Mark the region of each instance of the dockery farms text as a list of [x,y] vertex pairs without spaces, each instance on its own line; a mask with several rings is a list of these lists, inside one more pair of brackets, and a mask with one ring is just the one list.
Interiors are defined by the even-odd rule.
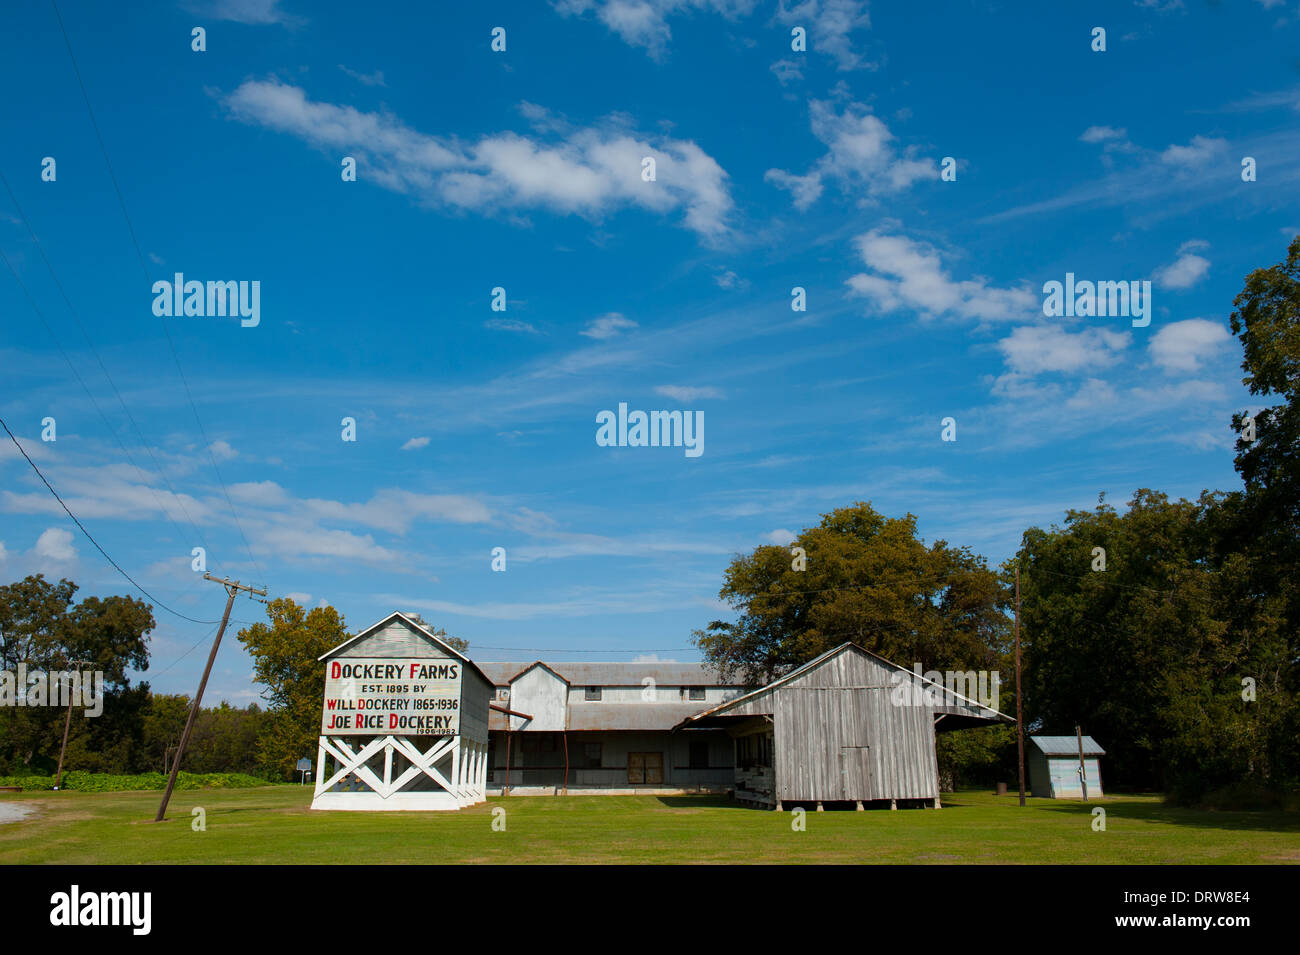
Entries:
[[461,663],[436,660],[350,659],[330,661],[327,669],[321,733],[325,735],[394,735],[453,736],[459,733],[459,709],[461,689]]

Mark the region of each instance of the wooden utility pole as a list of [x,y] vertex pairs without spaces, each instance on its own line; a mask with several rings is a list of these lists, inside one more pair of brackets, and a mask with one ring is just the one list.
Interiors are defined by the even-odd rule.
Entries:
[[1076,725],[1076,731],[1078,743],[1079,761],[1079,769],[1082,791],[1082,795],[1084,802],[1088,802],[1088,797],[1086,773],[1086,765],[1080,725]]
[[1025,769],[1021,682],[1020,618],[1020,569],[1017,561],[1015,583],[1015,655],[1016,677],[1017,732],[1018,750],[1019,806],[1025,806]]
[[222,619],[203,672],[196,695],[191,705],[185,726],[175,754],[169,778],[161,803],[154,821],[159,822],[164,821],[166,809],[176,782],[183,754],[202,701],[202,697],[221,641],[230,616],[235,596],[240,590],[266,597],[266,590],[256,588],[223,578],[217,578],[205,572],[203,579],[221,583],[229,594]]
[[[55,789],[61,791],[61,779],[67,742],[69,734],[73,699],[70,685],[66,689],[68,696],[68,704],[58,766]],[[71,661],[64,666],[72,666],[91,665],[91,661]]]

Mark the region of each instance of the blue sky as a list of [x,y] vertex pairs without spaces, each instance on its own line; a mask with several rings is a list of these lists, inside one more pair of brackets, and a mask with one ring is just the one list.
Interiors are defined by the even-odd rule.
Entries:
[[[58,4],[144,263],[132,242],[52,7],[36,1],[10,13],[1,46],[0,167],[54,271],[50,272],[8,193],[0,196],[0,245],[45,317],[48,331],[7,269],[0,270],[0,413],[73,510],[119,563],[167,606],[204,621],[218,618],[225,594],[191,570],[191,547],[206,546],[209,570],[340,609],[355,629],[403,608],[468,639],[477,659],[697,659],[688,634],[725,612],[716,595],[730,557],[815,524],[822,512],[862,499],[888,514],[916,513],[923,536],[971,546],[996,564],[1013,553],[1023,528],[1150,486],[1179,496],[1234,486],[1229,416],[1250,407],[1226,317],[1248,271],[1278,261],[1299,229],[1297,3],[933,4],[631,0],[415,5],[246,0],[109,6],[66,0]],[[70,576],[86,595],[129,592],[8,443],[0,448],[0,575]],[[704,450],[598,447],[595,416],[623,401],[632,409],[704,411]],[[1152,282],[1152,319],[1044,317],[1042,285],[1070,272],[1081,279]],[[260,320],[153,315],[152,281],[260,281]],[[163,692],[193,692],[211,630],[158,609],[150,681]],[[245,703],[259,694],[232,630],[207,697]],[[260,606],[240,600],[235,618],[257,620]],[[491,571],[492,548],[506,548],[507,571]],[[956,419],[957,441],[941,441],[942,418]],[[357,182],[341,178],[343,156],[357,160]],[[793,287],[806,288],[807,311],[791,310]],[[357,441],[342,441],[342,418],[356,418]],[[1256,159],[1257,181],[1242,181],[1242,157]],[[940,180],[942,158],[956,159],[956,181]],[[792,28],[806,29],[807,51],[791,50]],[[56,419],[57,441],[40,440],[44,417]],[[194,26],[206,29],[206,52],[190,49]],[[493,27],[505,28],[506,51],[491,50]],[[45,156],[56,159],[56,181],[41,181]]]

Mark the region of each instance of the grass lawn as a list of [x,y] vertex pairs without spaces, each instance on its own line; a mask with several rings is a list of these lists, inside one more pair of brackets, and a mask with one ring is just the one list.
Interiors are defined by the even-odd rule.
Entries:
[[[154,792],[84,793],[66,791],[0,794],[0,804],[23,803],[36,810],[23,821],[0,825],[0,863],[117,863],[620,863],[1300,863],[1300,817],[1293,813],[1205,812],[1165,808],[1156,796],[1120,796],[1093,803],[1106,808],[1106,832],[1092,831],[1091,807],[1077,802],[1032,799],[1020,810],[1016,797],[969,791],[946,796],[944,809],[807,813],[805,832],[792,831],[792,814],[741,808],[720,796],[505,797],[455,813],[310,812],[311,786],[176,792],[165,824],[151,824],[161,794]],[[191,830],[192,808],[205,809],[207,831]],[[493,809],[506,808],[506,832],[492,831]]]

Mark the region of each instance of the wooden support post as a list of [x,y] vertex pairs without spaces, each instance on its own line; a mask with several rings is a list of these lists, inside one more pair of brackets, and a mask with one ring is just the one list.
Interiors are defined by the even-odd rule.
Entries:
[[775,811],[779,812],[783,812],[783,807],[781,799],[776,801]]
[[890,803],[890,810],[897,810],[897,802],[895,798],[891,798]]
[[819,800],[816,805],[816,812],[820,812],[824,811],[822,802]]
[[855,810],[860,812],[865,810],[864,809],[861,799],[855,802]]
[[935,796],[933,802],[933,808],[938,809],[942,809],[941,804],[939,796]]

